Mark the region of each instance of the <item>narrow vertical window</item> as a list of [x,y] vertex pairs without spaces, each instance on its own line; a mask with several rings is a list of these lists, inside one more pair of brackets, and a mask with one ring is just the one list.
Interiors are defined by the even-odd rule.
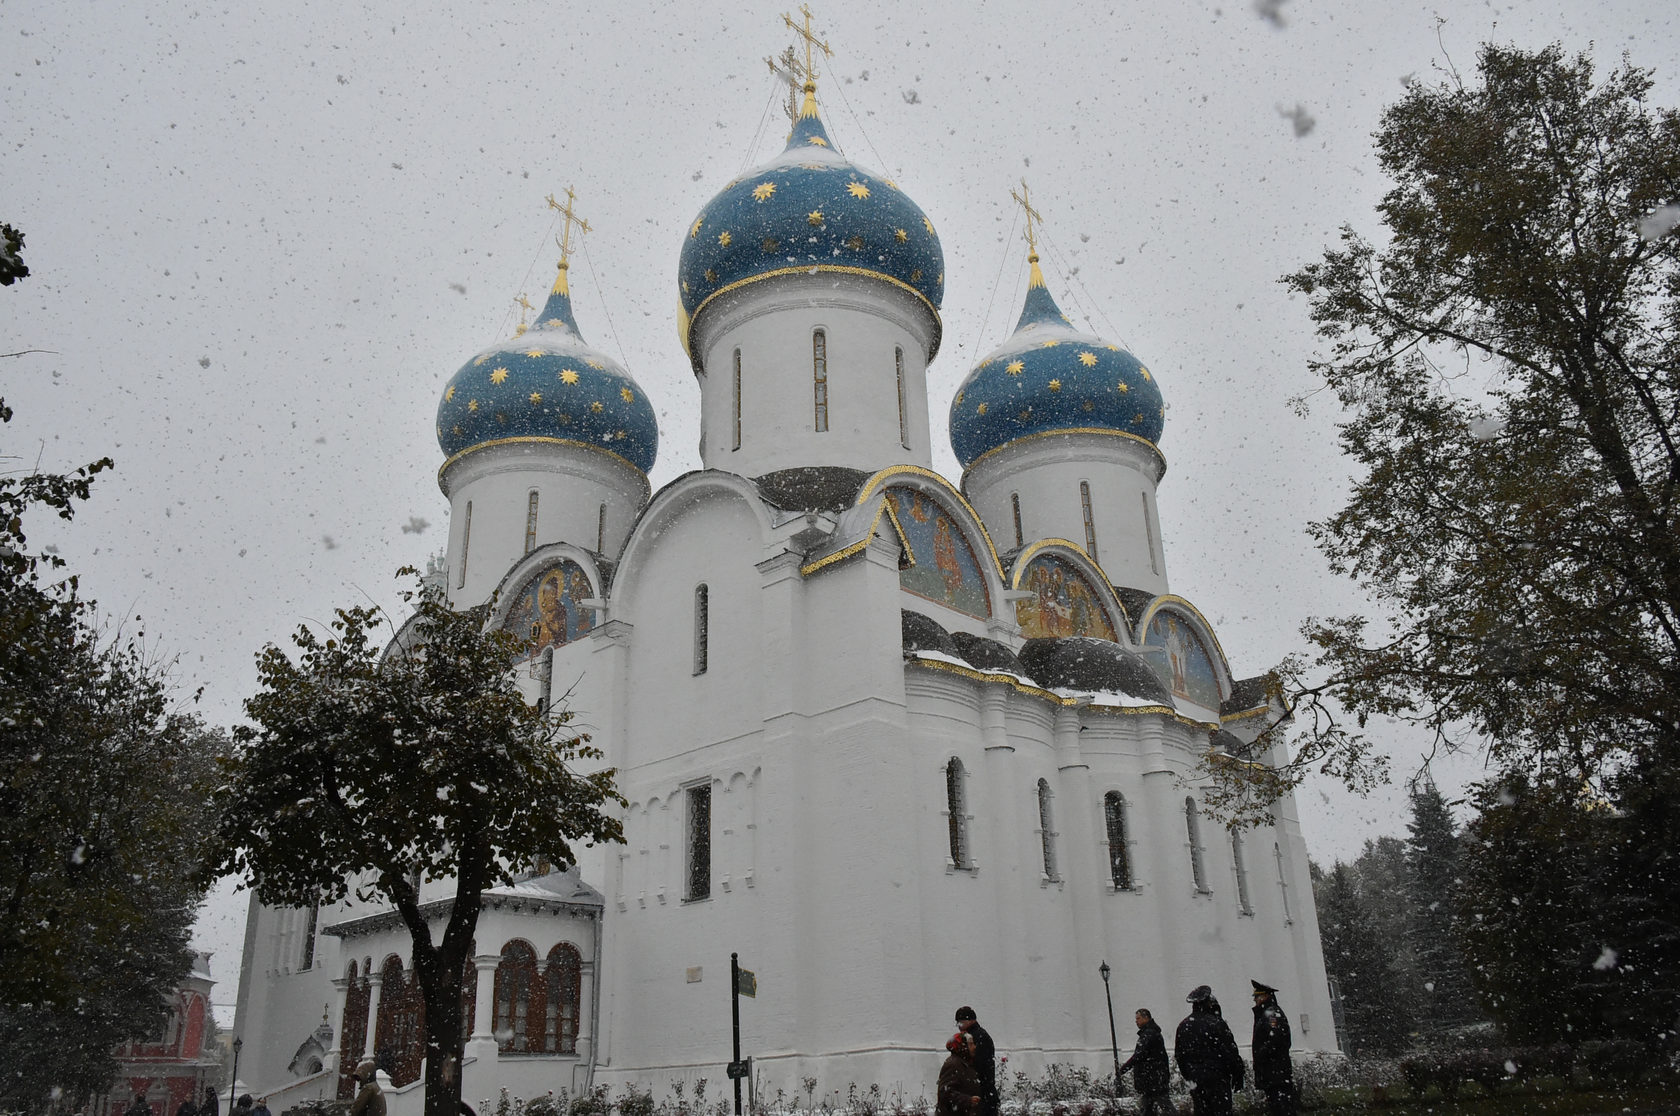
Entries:
[[533,489],[528,493],[528,501],[524,548],[524,553],[530,553],[536,545],[536,532],[539,497],[537,490]]
[[685,900],[690,901],[710,898],[711,877],[711,785],[707,783],[688,787],[686,794],[687,816],[687,842]]
[[824,330],[815,330],[813,334],[814,424],[816,432],[825,432],[829,428],[826,336]]
[[1209,890],[1206,881],[1203,850],[1199,833],[1199,811],[1193,798],[1188,796],[1185,800],[1185,818],[1194,887],[1197,892],[1206,894]]
[[545,1048],[559,1054],[576,1054],[581,982],[581,958],[576,948],[566,943],[560,943],[550,951],[545,977],[547,986],[546,1006],[548,1016],[545,1027]]
[[696,587],[694,599],[694,625],[693,674],[697,676],[706,673],[708,664],[709,593],[706,585],[702,584]]
[[1047,781],[1041,778],[1037,784],[1037,792],[1044,876],[1051,881],[1058,879],[1055,850],[1055,834],[1053,829],[1052,806],[1053,793]]
[[607,506],[604,502],[599,505],[598,520],[597,553],[605,554],[604,540],[607,516]]
[[1289,888],[1284,860],[1280,845],[1274,842],[1274,859],[1276,864],[1278,881],[1284,915],[1285,925],[1292,925],[1292,916],[1289,897]]
[[1024,545],[1024,536],[1020,502],[1018,493],[1011,493],[1011,498],[1015,543],[1017,547]]
[[910,448],[909,430],[906,409],[906,395],[903,348],[895,347],[896,376],[899,424],[901,444],[906,450]]
[[969,868],[965,783],[965,772],[961,761],[953,756],[946,766],[947,809],[949,821],[950,860],[954,868]]
[[1238,904],[1240,912],[1245,915],[1253,915],[1253,910],[1250,898],[1242,838],[1240,834],[1233,833],[1231,839],[1233,864],[1236,880]]
[[1149,552],[1149,560],[1152,573],[1159,574],[1158,562],[1156,556],[1156,549],[1155,530],[1147,493],[1140,493],[1142,505],[1144,523],[1146,530],[1146,540]]
[[740,349],[735,349],[733,353],[733,400],[732,404],[733,422],[733,441],[732,450],[740,450],[742,442],[742,358]]
[[1098,560],[1097,546],[1094,525],[1092,501],[1088,482],[1080,481],[1080,494],[1086,542],[1086,550],[1094,562]]
[[299,969],[305,971],[312,969],[314,964],[316,937],[318,925],[319,907],[318,903],[311,906],[308,912]]
[[1130,863],[1125,811],[1127,803],[1118,791],[1110,791],[1104,797],[1104,811],[1112,884],[1117,891],[1129,890],[1133,887]]
[[470,538],[472,515],[472,501],[466,501],[459,566],[456,587],[461,588],[465,585]]

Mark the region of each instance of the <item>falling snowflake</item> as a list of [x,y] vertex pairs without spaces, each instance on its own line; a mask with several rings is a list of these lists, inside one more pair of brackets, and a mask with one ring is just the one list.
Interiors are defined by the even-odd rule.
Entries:
[[402,534],[421,534],[430,526],[429,521],[424,518],[416,516],[410,516],[408,522],[401,527]]
[[1618,954],[1614,949],[1608,946],[1604,946],[1600,955],[1593,964],[1593,968],[1597,971],[1606,971],[1616,968],[1618,961]]
[[1316,121],[1301,104],[1297,103],[1293,109],[1286,109],[1281,106],[1276,107],[1279,115],[1291,121],[1294,135],[1297,139],[1308,135],[1316,125]]

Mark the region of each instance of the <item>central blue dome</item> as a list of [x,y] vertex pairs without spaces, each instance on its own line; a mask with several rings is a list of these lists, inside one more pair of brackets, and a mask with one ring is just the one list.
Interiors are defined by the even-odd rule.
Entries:
[[585,446],[617,456],[645,474],[655,462],[658,444],[657,421],[650,401],[630,375],[615,361],[585,344],[577,329],[569,298],[566,264],[562,264],[553,290],[534,327],[481,352],[457,371],[447,385],[437,413],[437,438],[449,462],[485,446],[517,441]]
[[948,424],[953,448],[964,469],[986,453],[1022,438],[1055,432],[1114,434],[1135,438],[1155,447],[1163,430],[1165,408],[1159,387],[1150,371],[1132,354],[1099,338],[1075,330],[1051,297],[1034,253],[1028,292],[1013,336],[972,370],[953,400]]
[[807,85],[804,106],[782,154],[730,183],[704,207],[690,227],[680,258],[680,331],[683,345],[693,358],[691,335],[694,320],[709,300],[726,291],[772,276],[826,271],[863,275],[884,280],[914,293],[937,315],[944,288],[943,252],[929,218],[892,180],[863,170],[835,150],[818,116],[813,86]]

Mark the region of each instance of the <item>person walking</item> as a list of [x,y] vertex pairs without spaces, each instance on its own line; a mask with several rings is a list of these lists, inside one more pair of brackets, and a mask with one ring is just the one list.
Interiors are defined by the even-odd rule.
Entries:
[[175,1116],[198,1116],[198,1108],[191,1095],[189,1094],[176,1109]]
[[204,1092],[204,1098],[198,1109],[199,1116],[220,1116],[219,1095],[215,1087],[205,1087]]
[[151,1110],[143,1094],[136,1093],[131,1103],[124,1112],[124,1116],[151,1116]]
[[1268,1116],[1296,1116],[1296,1101],[1293,1080],[1290,1025],[1276,998],[1276,988],[1252,980],[1254,1005],[1254,1027],[1252,1047],[1255,1084],[1265,1094]]
[[996,1052],[992,1036],[978,1023],[976,1011],[971,1007],[966,1005],[956,1010],[955,1019],[960,1032],[967,1035],[974,1041],[973,1068],[979,1080],[981,1101],[980,1116],[998,1116],[1001,1103],[1001,1096],[996,1081]]
[[251,1116],[272,1116],[271,1111],[266,1104],[266,1097],[258,1098],[252,1110]]
[[1174,1055],[1180,1073],[1191,1083],[1194,1116],[1232,1116],[1232,1093],[1242,1087],[1246,1074],[1245,1067],[1229,1027],[1224,1021],[1217,1000],[1208,986],[1202,984],[1186,996],[1192,1010],[1176,1030]]
[[1138,1030],[1137,1042],[1131,1055],[1118,1069],[1117,1076],[1122,1076],[1130,1070],[1134,1075],[1134,1085],[1140,1095],[1139,1116],[1177,1116],[1169,1098],[1170,1070],[1162,1031],[1149,1009],[1141,1008],[1135,1012],[1135,1020]]
[[349,1116],[386,1116],[386,1102],[377,1080],[377,1071],[375,1061],[370,1058],[364,1058],[359,1064],[353,1074],[353,1079],[360,1083],[360,1088],[350,1108]]
[[253,1110],[253,1098],[249,1093],[240,1095],[234,1105],[230,1110],[230,1116],[252,1116]]
[[945,1044],[949,1053],[939,1073],[937,1084],[937,1116],[976,1116],[982,1105],[981,1083],[974,1067],[974,1041],[970,1035],[959,1030]]

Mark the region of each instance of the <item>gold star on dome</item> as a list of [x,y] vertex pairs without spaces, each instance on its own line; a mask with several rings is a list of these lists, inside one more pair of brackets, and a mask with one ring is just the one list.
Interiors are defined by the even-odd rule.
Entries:
[[812,135],[808,137],[808,144],[823,147],[827,147],[829,143],[821,137],[816,135]]
[[620,440],[625,440],[628,436],[627,431],[620,429],[614,432],[615,439]]
[[1118,352],[1119,351],[1118,347],[1112,344],[1105,345],[1106,350]]
[[813,227],[821,227],[824,223],[824,215],[820,209],[808,214],[807,220],[809,225]]
[[1059,345],[1059,341],[1054,339],[1043,342],[1042,347],[1047,348],[1055,347]]
[[598,370],[604,369],[604,365],[602,362],[592,359],[586,359],[585,363],[592,368]]
[[686,280],[682,280],[681,287],[685,294],[689,293],[690,288]]
[[458,436],[462,435],[462,429],[458,424],[451,426],[451,431],[453,435]]
[[534,405],[540,405],[542,401],[542,396],[540,392],[532,392],[529,396],[529,401]]
[[820,163],[802,163],[801,167],[806,170],[819,171],[825,169],[824,164]]
[[1142,412],[1138,412],[1134,417],[1134,422],[1139,423],[1143,422],[1145,417]]
[[1079,354],[1079,359],[1082,364],[1088,367],[1097,365],[1097,358],[1093,352],[1086,351]]
[[906,230],[902,228],[896,228],[894,234],[895,240],[900,243],[905,243],[908,239],[908,234]]
[[633,391],[627,387],[620,389],[620,396],[626,403],[633,402],[635,397]]
[[1023,422],[1028,421],[1031,417],[1031,408],[1028,407],[1021,410],[1017,416],[1018,420]]
[[1148,382],[1151,378],[1151,375],[1146,367],[1140,365],[1139,370],[1144,379]]
[[1062,383],[1060,379],[1054,378],[1049,381],[1047,387],[1053,392],[1059,392],[1062,387]]
[[509,373],[505,367],[499,366],[490,372],[490,381],[494,384],[498,385],[506,381]]
[[604,409],[603,404],[599,401],[595,401],[590,403],[590,409],[592,413],[601,413]]
[[754,188],[752,194],[756,201],[762,202],[772,197],[776,189],[776,184],[773,182],[763,182]]
[[484,354],[475,359],[473,362],[475,366],[481,366],[487,362],[490,358],[489,354]]
[[988,405],[986,402],[982,402],[977,405],[977,409],[976,413],[979,415],[985,415],[988,410]]
[[912,282],[920,282],[923,277],[922,269],[913,269],[910,276]]
[[544,350],[534,348],[525,351],[525,356],[535,358],[545,355]]
[[861,236],[854,235],[846,240],[846,246],[853,251],[859,251],[863,250],[865,243]]
[[697,238],[699,232],[703,224],[703,219],[697,218],[693,225],[692,225],[690,234],[691,238]]
[[1117,391],[1123,394],[1129,393],[1129,386],[1124,381],[1120,381],[1117,385]]
[[717,280],[717,275],[714,269],[708,268],[704,274],[705,279],[710,283],[715,283]]
[[1094,411],[1094,402],[1087,400],[1082,403],[1082,410],[1088,413]]
[[456,389],[453,384],[446,389],[445,400],[449,402],[453,400]]
[[562,382],[568,385],[574,385],[578,383],[579,379],[579,374],[573,369],[567,368],[558,373]]
[[1024,368],[1024,361],[1017,359],[1007,364],[1005,370],[1009,375],[1016,376],[1021,374]]
[[720,233],[718,239],[719,246],[728,247],[732,242],[732,234],[727,230]]
[[894,190],[898,190],[899,188],[895,181],[890,179],[883,180],[888,187]]
[[935,235],[933,227],[930,220],[924,216],[923,222],[926,230],[930,236]]
[[853,181],[848,186],[848,192],[855,198],[860,200],[868,198],[871,195],[867,185],[861,182]]
[[469,412],[476,412],[478,409],[478,403],[476,399],[469,400],[468,407]]
[[956,405],[961,405],[964,401],[966,395],[966,391],[960,391],[955,399]]
[[507,421],[507,415],[503,412],[499,412],[495,415],[498,424],[505,425]]
[[559,422],[563,425],[570,425],[572,422],[572,418],[570,414],[562,413],[556,416]]
[[762,243],[762,248],[765,253],[774,253],[778,251],[780,246],[778,238],[773,237],[765,237]]

